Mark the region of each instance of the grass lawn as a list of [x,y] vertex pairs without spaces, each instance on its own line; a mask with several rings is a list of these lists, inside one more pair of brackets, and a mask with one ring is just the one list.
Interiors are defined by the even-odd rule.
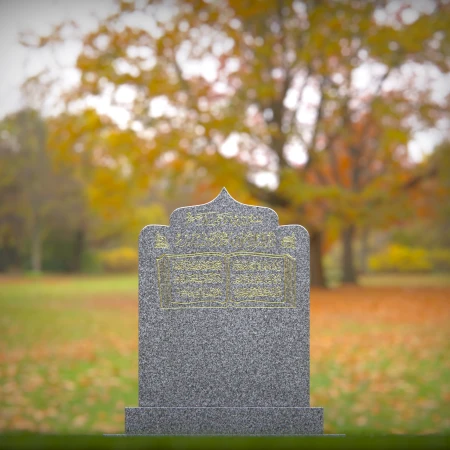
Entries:
[[[76,277],[45,276],[41,277],[0,277],[0,433],[23,431],[46,433],[122,433],[124,428],[124,406],[137,406],[137,278],[128,276]],[[415,277],[365,278],[361,287],[342,286],[328,290],[313,290],[311,296],[311,405],[325,407],[325,433],[370,434],[450,434],[450,283],[422,278],[422,283]]]

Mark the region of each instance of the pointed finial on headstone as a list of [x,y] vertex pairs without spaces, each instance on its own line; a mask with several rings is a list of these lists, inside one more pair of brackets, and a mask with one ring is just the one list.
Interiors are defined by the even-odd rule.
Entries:
[[233,199],[225,187],[223,187],[220,193],[217,198],[220,198],[224,200],[231,200],[235,201],[237,200]]

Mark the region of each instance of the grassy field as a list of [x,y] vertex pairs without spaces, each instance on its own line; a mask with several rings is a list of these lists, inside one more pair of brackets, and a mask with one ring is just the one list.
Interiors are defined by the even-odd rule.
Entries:
[[[0,432],[27,431],[54,433],[122,433],[124,426],[124,406],[137,406],[137,278],[128,276],[110,277],[48,277],[38,278],[0,277]],[[364,278],[362,287],[339,287],[328,290],[313,290],[311,296],[311,405],[325,407],[325,433],[368,434],[411,434],[450,433],[450,285],[445,277],[429,278],[399,277]]]

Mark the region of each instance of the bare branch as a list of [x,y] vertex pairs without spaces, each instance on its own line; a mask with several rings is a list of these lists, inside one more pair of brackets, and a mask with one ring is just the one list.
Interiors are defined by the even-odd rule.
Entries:
[[324,87],[327,81],[327,77],[323,77],[320,83],[320,100],[317,109],[317,113],[312,135],[311,140],[306,150],[307,152],[308,159],[306,164],[306,168],[309,168],[313,161],[313,155],[316,151],[317,137],[320,124],[323,116],[323,112],[325,100]]
[[288,200],[278,193],[264,188],[259,187],[247,180],[246,183],[248,189],[252,196],[261,201],[273,206],[284,207],[288,207],[290,204],[289,200]]
[[175,51],[174,49],[171,53],[172,55],[172,59],[171,63],[173,64],[179,83],[181,87],[187,95],[188,97],[189,102],[189,106],[195,108],[196,103],[197,103],[195,98],[187,81],[183,76],[182,71],[180,66],[176,60],[176,56]]
[[438,175],[438,170],[436,166],[432,166],[427,172],[415,176],[406,182],[402,185],[402,188],[406,190],[411,189],[417,186],[426,179],[433,178]]
[[[301,105],[301,104],[303,97],[303,93],[308,83],[311,72],[311,70],[310,66],[308,66],[306,74],[298,92],[298,96],[296,104],[290,115],[291,116],[287,119],[288,121],[288,125],[289,131],[291,131],[296,119],[297,113]],[[299,134],[298,138],[299,137],[303,144],[305,144],[303,137]]]

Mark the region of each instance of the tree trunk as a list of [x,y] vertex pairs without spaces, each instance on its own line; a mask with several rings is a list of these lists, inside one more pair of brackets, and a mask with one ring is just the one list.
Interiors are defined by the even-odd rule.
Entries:
[[75,233],[74,239],[74,243],[72,260],[72,264],[71,264],[73,272],[80,272],[82,268],[82,258],[84,250],[85,242],[85,233],[83,229],[78,229]]
[[343,273],[342,280],[343,283],[350,283],[355,284],[357,280],[356,279],[356,273],[354,265],[353,244],[354,237],[355,231],[355,227],[352,225],[343,229],[341,233],[341,237],[343,249],[342,256],[342,269]]
[[369,235],[369,230],[366,226],[362,230],[361,236],[360,259],[360,273],[364,274],[367,273],[368,266],[367,265],[368,258],[369,254],[369,241],[368,243]]
[[17,271],[20,269],[20,262],[19,253],[16,246],[12,245],[5,240],[4,239],[0,246],[0,272]]
[[326,288],[326,284],[323,267],[322,260],[322,240],[323,236],[322,232],[317,231],[313,231],[310,235],[310,258],[311,286]]
[[42,239],[40,226],[37,222],[33,227],[31,239],[31,267],[33,272],[41,272],[42,266]]

